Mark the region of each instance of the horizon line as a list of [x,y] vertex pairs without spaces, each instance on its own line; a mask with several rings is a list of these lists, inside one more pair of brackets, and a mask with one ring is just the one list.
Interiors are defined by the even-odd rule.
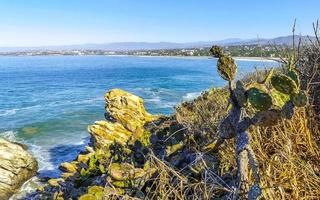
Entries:
[[[264,38],[260,37],[254,38],[234,38],[236,37],[227,38],[216,40],[201,40],[184,42],[166,41],[123,41],[103,42],[99,42],[101,43],[95,42],[85,42],[81,43],[65,44],[53,44],[33,45],[25,45],[4,46],[0,46],[0,48],[34,48],[53,47],[70,46],[89,45],[103,45],[121,43],[150,43],[148,44],[157,43],[163,43],[182,44],[194,43],[211,42],[220,42],[226,40],[242,40],[244,41],[249,40],[247,41],[254,40],[264,40],[273,39],[281,37],[288,37],[293,35],[283,35],[285,36],[280,36],[269,38]],[[295,34],[295,36],[304,37],[314,37],[311,35],[307,35]]]

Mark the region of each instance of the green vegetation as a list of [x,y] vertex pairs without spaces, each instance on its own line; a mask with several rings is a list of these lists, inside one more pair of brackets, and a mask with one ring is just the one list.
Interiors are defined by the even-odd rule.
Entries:
[[[233,57],[271,57],[276,58],[285,56],[283,52],[292,51],[288,46],[276,45],[238,45],[234,46],[227,46],[223,47],[225,53]],[[190,48],[186,49],[177,49],[155,50],[136,51],[122,52],[117,52],[117,54],[133,55],[156,56],[211,56],[210,52],[210,48]]]

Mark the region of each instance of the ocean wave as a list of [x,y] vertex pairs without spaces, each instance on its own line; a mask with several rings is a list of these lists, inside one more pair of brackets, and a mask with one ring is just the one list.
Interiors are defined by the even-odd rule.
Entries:
[[103,101],[103,97],[99,96],[101,97],[90,98],[92,99],[76,100],[71,100],[55,101],[45,104],[45,108],[54,108],[64,106],[81,105],[96,103],[100,101]]
[[95,98],[83,100],[74,102],[70,102],[70,103],[77,104],[84,104],[95,103],[100,101],[104,99],[101,97],[95,97]]
[[178,81],[192,81],[196,79],[196,77],[192,75],[179,75],[175,76],[172,78]]
[[134,91],[136,91],[138,93],[146,94],[147,96],[158,95],[173,95],[175,92],[173,90],[165,88],[156,88],[150,87],[147,87],[143,88],[135,88]]
[[151,98],[147,98],[144,100],[147,104],[148,103],[156,104],[161,103],[161,99],[160,96],[156,96]]
[[177,105],[178,102],[176,102],[175,97],[178,94],[171,89],[163,88],[145,87],[147,88],[136,88],[134,89],[134,93],[139,95],[143,97],[145,104],[146,102],[146,107],[150,107],[153,109],[163,109],[172,108]]
[[8,110],[0,111],[0,116],[8,116],[16,114],[16,112],[20,109],[10,109]]
[[17,141],[16,132],[12,131],[6,131],[1,133],[0,132],[0,136],[3,137],[3,138],[13,142],[19,142]]
[[145,101],[147,104],[151,104],[152,105],[151,107],[155,109],[157,109],[172,108],[178,104],[178,102],[170,101],[166,101],[159,98],[152,98],[150,99],[145,99]]
[[183,101],[189,101],[194,99],[198,97],[201,93],[199,92],[190,92],[192,93],[187,93],[187,94],[183,96]]
[[41,105],[32,105],[34,106],[29,106],[18,108],[14,108],[6,110],[0,110],[0,116],[9,116],[14,115],[18,112],[29,110],[36,108],[41,107]]
[[177,102],[165,102],[161,104],[159,108],[173,108],[179,103]]
[[50,161],[51,157],[49,151],[45,149],[41,146],[36,144],[31,144],[29,143],[28,145],[31,152],[36,158],[39,164],[39,171],[44,170],[54,170],[55,168],[55,167]]

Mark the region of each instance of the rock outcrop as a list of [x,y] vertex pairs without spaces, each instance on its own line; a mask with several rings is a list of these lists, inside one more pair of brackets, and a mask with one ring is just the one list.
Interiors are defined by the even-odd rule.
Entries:
[[[30,199],[55,198],[53,199],[61,198],[66,199],[70,198],[77,199],[93,198],[94,194],[91,187],[98,188],[102,188],[110,192],[110,194],[115,193],[119,194],[125,191],[121,188],[136,187],[141,187],[145,181],[155,173],[155,169],[151,168],[141,154],[136,154],[132,148],[140,148],[139,153],[147,153],[145,147],[150,144],[149,138],[151,133],[145,130],[145,124],[150,122],[159,118],[159,116],[149,114],[145,109],[143,99],[137,96],[120,89],[113,89],[105,94],[106,106],[105,120],[96,121],[93,125],[88,126],[88,131],[91,136],[91,146],[87,146],[85,151],[78,155],[77,159],[71,162],[65,162],[60,165],[60,170],[63,171],[61,178],[49,180],[47,186],[40,188],[37,194],[31,194]],[[96,193],[96,198],[101,195]],[[134,160],[130,157],[138,157]],[[135,160],[135,165],[132,161]]]
[[0,138],[0,199],[7,199],[18,190],[23,183],[32,177],[35,176],[38,168],[37,161],[26,151],[26,147],[20,144],[7,141],[7,140]]
[[93,142],[95,147],[99,148],[103,146],[111,144],[115,141],[121,144],[124,144],[129,141],[133,142],[142,137],[143,137],[144,130],[143,126],[147,123],[153,121],[159,117],[147,113],[144,107],[143,99],[137,96],[120,89],[113,89],[105,94],[106,106],[105,105],[106,112],[106,116],[107,120],[103,120],[95,122],[95,124],[88,127],[88,130],[92,137]]

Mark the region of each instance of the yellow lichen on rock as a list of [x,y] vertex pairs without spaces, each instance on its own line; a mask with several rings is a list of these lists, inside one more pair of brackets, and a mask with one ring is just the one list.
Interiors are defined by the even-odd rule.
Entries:
[[113,163],[109,166],[108,173],[110,176],[109,175],[108,179],[114,186],[122,188],[134,186],[134,187],[138,187],[143,185],[156,171],[156,169],[146,165],[144,168],[138,168],[134,167],[134,165],[127,163]]
[[104,146],[109,145],[115,142],[124,145],[129,142],[130,144],[140,138],[141,138],[143,144],[148,143],[145,140],[145,133],[144,126],[146,123],[157,119],[159,117],[150,114],[146,111],[144,106],[143,99],[137,96],[123,90],[119,89],[113,89],[106,93],[105,96],[106,104],[105,108],[108,115],[112,119],[109,121],[104,120],[96,121],[94,125],[88,126],[88,130],[93,137],[94,147],[100,148]]
[[105,145],[111,144],[116,141],[117,142],[123,145],[129,140],[132,134],[132,133],[128,131],[125,127],[122,126],[122,124],[115,122],[115,123],[107,121],[96,121],[94,125],[92,125],[88,126],[88,130],[92,135],[94,139],[95,146],[99,148]]
[[79,154],[77,158],[77,161],[80,163],[87,163],[87,162],[93,154],[94,153],[89,153],[87,154]]
[[73,173],[77,172],[77,168],[76,163],[73,163],[65,162],[60,164],[60,169],[65,172]]
[[138,129],[142,127],[145,123],[156,119],[157,117],[150,114],[145,110],[144,106],[144,102],[142,98],[120,89],[113,89],[105,94],[106,106],[106,112],[110,114],[114,119],[120,123],[127,129],[132,132],[134,132]]
[[55,187],[59,186],[59,182],[64,182],[64,179],[60,178],[56,178],[58,179],[50,179],[48,180],[48,184],[54,187]]

